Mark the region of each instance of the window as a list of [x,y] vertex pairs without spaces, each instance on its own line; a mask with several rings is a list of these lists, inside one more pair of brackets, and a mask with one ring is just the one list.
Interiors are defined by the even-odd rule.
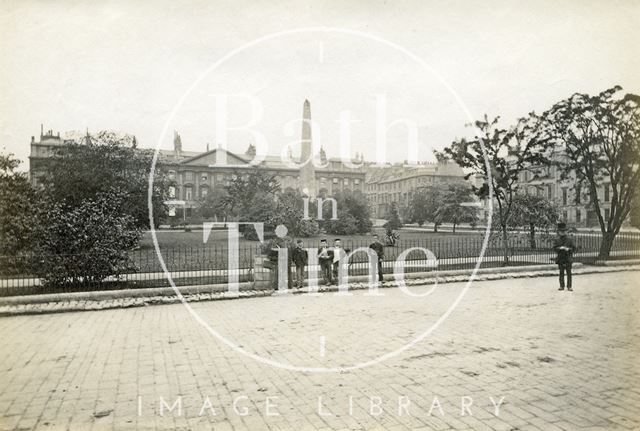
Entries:
[[548,199],[552,199],[553,197],[553,189],[551,184],[550,184],[547,186],[548,190]]
[[208,187],[202,187],[201,190],[201,197],[203,197],[203,198],[207,196],[208,192]]
[[568,214],[566,210],[564,210],[563,213],[563,220],[565,220],[566,222],[568,215]]
[[171,180],[175,180],[176,176],[176,172],[175,170],[172,170],[168,171],[168,178]]
[[192,188],[190,187],[185,187],[185,200],[191,200],[192,198]]
[[189,171],[186,171],[185,174],[185,181],[193,181],[194,176],[193,172]]
[[176,215],[176,208],[174,206],[170,206],[168,210],[168,215],[171,217],[175,217]]
[[605,202],[609,202],[610,197],[609,184],[605,184],[604,187],[604,200]]
[[338,184],[339,180],[338,178],[333,178],[333,184]]
[[350,184],[349,183],[349,179],[348,178],[344,178],[343,180],[343,184],[346,185]]
[[610,216],[610,209],[606,208],[604,211],[604,215],[605,221],[608,221]]
[[580,186],[576,186],[575,191],[575,202],[576,204],[580,204],[581,202],[581,191]]
[[358,185],[360,184],[360,180],[359,179],[355,179],[354,182],[357,186]]
[[169,199],[170,198],[176,198],[176,187],[174,186],[170,186],[168,190]]
[[565,186],[562,190],[562,204],[566,206],[567,204],[567,189]]
[[580,209],[576,209],[576,222],[579,223],[581,222],[581,211]]

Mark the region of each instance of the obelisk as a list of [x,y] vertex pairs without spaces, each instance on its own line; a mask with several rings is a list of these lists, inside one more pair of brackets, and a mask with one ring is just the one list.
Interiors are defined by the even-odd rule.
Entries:
[[299,174],[302,193],[311,198],[315,198],[316,194],[315,169],[313,161],[314,157],[312,147],[310,102],[305,100],[303,106],[303,120],[301,138],[301,165]]

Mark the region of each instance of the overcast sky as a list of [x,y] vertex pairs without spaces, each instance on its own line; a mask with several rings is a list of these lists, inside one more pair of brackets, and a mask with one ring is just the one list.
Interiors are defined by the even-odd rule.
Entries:
[[[355,1],[324,2],[186,1],[5,1],[1,3],[0,128],[2,149],[27,160],[30,136],[39,134],[40,124],[55,131],[111,129],[135,134],[142,146],[170,148],[174,128],[182,135],[184,150],[201,151],[220,140],[216,124],[216,105],[222,95],[229,97],[228,125],[246,124],[250,117],[248,95],[264,109],[254,130],[264,135],[272,155],[298,138],[303,100],[310,99],[313,119],[317,124],[316,136],[330,155],[340,155],[339,114],[348,110],[353,122],[348,152],[364,152],[366,158],[375,159],[376,100],[386,99],[387,123],[402,118],[417,124],[421,159],[465,133],[468,116],[501,115],[506,123],[533,110],[538,112],[575,92],[598,92],[619,83],[628,92],[640,93],[640,1],[458,2],[406,1],[395,2]],[[387,133],[387,159],[406,159],[407,128],[396,124]],[[227,54],[264,36],[306,27],[335,27],[360,33],[317,31],[283,34],[256,43],[230,57],[216,69],[202,75]],[[229,131],[228,144],[231,151],[243,151],[255,138],[247,132]],[[190,88],[190,92],[170,122],[170,114]],[[406,52],[415,54],[428,66],[427,70]],[[401,49],[365,36],[391,41]],[[165,126],[169,133],[160,141]]]

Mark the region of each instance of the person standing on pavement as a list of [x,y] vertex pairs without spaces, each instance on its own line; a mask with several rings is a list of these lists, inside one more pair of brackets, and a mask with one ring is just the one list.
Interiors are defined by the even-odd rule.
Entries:
[[557,226],[558,235],[554,241],[553,248],[556,253],[556,262],[559,268],[559,277],[560,289],[561,291],[565,289],[565,271],[566,273],[566,286],[568,291],[572,291],[572,269],[573,253],[576,248],[574,242],[567,234],[566,224],[564,222],[560,222]]
[[384,245],[380,242],[377,234],[373,234],[373,241],[368,248],[372,249],[376,253],[377,257],[377,271],[378,279],[381,283],[383,280],[383,276],[382,263],[384,256]]
[[318,249],[318,256],[321,269],[321,273],[325,284],[329,285],[333,284],[332,269],[333,255],[333,251],[329,248],[328,243],[326,239],[322,239],[320,242],[320,246]]
[[296,278],[295,287],[303,288],[304,283],[304,274],[305,268],[308,262],[308,255],[307,251],[303,247],[303,241],[299,239],[296,241],[296,245],[292,252],[292,260],[295,266],[296,270]]

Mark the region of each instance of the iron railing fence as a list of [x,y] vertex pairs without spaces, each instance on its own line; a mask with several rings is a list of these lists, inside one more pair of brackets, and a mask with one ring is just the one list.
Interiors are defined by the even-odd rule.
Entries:
[[[51,256],[23,254],[12,256],[0,256],[0,296],[131,288],[162,287],[170,286],[162,264],[154,249],[147,247],[129,251],[130,267],[105,276],[91,273],[91,267],[82,266],[77,262],[87,262],[86,256],[60,254]],[[554,236],[542,233],[536,237],[536,247],[532,248],[527,232],[511,233],[508,240],[507,263],[504,258],[504,252],[500,236],[496,233],[485,239],[482,233],[439,236],[441,235],[412,237],[410,232],[404,231],[396,246],[384,246],[383,272],[388,275],[394,271],[394,264],[401,254],[405,253],[404,272],[418,272],[475,268],[483,255],[479,266],[483,268],[516,265],[548,264],[554,262],[555,255],[552,247]],[[223,284],[229,281],[229,256],[227,243],[216,243],[204,246],[190,246],[186,245],[164,246],[160,248],[162,260],[174,283],[179,286]],[[572,235],[577,247],[574,257],[575,262],[596,264],[603,260],[598,256],[603,235],[596,233],[578,233]],[[618,233],[607,260],[640,258],[640,233]],[[243,242],[239,247],[237,276],[240,282],[253,281],[254,258],[262,253],[260,244]],[[349,259],[349,275],[366,275],[370,266],[366,252],[357,251]],[[370,241],[343,239],[343,248],[352,252],[359,248],[368,248]],[[43,272],[45,266],[58,274],[73,274],[65,278],[53,277],[49,281]],[[303,244],[308,248],[319,248],[319,239],[306,239]],[[431,254],[426,254],[423,250],[429,250]]]

